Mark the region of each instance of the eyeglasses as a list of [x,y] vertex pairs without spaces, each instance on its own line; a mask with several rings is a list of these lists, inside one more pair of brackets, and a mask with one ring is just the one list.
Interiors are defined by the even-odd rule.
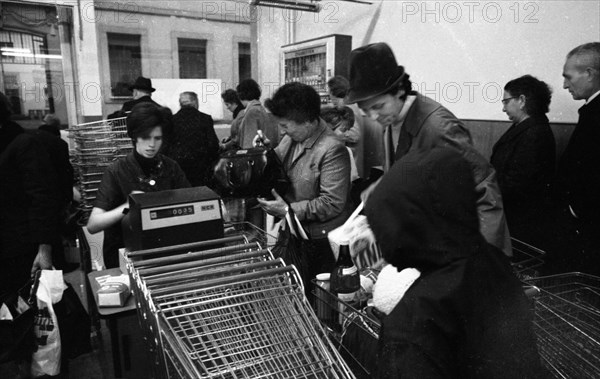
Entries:
[[512,99],[519,98],[517,97],[511,97],[503,99],[501,101],[503,105],[505,105]]

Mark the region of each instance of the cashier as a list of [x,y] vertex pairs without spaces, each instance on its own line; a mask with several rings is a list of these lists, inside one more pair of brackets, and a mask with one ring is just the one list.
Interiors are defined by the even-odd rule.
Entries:
[[190,185],[179,165],[173,160],[161,154],[160,150],[163,143],[163,129],[169,127],[171,115],[169,110],[150,103],[142,103],[135,106],[127,118],[127,132],[132,141],[134,148],[132,152],[114,162],[105,170],[87,226],[88,231],[93,234],[104,230],[103,255],[106,268],[118,267],[118,249],[124,247],[120,222],[128,211],[128,195],[132,193],[161,191],[189,187]]

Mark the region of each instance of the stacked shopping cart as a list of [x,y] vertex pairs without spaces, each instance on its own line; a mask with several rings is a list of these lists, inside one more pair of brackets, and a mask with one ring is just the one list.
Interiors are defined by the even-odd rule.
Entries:
[[155,377],[180,378],[353,378],[354,376],[330,341],[305,297],[302,283],[295,268],[272,256],[270,250],[262,248],[260,242],[251,242],[243,233],[221,239],[165,248],[134,252],[128,255],[127,266],[136,297],[141,324],[149,350],[154,361]]
[[69,136],[72,140],[74,148],[72,154],[73,163],[78,179],[78,185],[81,195],[81,204],[86,219],[93,205],[101,179],[105,169],[113,161],[125,155],[132,150],[131,140],[127,137],[125,117],[115,119],[79,124],[69,130]]
[[539,294],[535,297],[535,326],[540,354],[546,366],[556,378],[600,378],[600,277],[579,273],[567,273],[558,275],[542,277],[527,280],[528,284],[534,285],[539,290]]
[[[553,377],[563,379],[600,378],[600,277],[580,273],[567,273],[553,276],[539,277],[538,270],[543,265],[545,252],[523,242],[512,239],[514,254],[512,261],[513,272],[525,283],[526,293],[531,296],[534,309],[534,328],[537,338],[538,349],[544,365]],[[381,322],[371,306],[360,310],[338,299],[335,295],[321,287],[316,280],[313,284],[313,292],[318,313],[324,326],[340,352],[358,378],[372,378],[377,362],[372,358],[376,354]]]

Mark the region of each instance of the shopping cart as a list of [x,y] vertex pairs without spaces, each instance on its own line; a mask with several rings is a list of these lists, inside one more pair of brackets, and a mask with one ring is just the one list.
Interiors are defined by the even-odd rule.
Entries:
[[513,270],[520,279],[523,280],[539,276],[539,269],[544,263],[545,251],[517,239],[511,238],[513,252],[513,256],[511,258],[511,263]]
[[72,163],[78,178],[78,187],[81,194],[81,203],[80,208],[83,212],[81,223],[86,222],[93,205],[104,170],[116,159],[126,156],[133,148],[130,138],[128,138],[126,128],[126,117],[115,119],[79,124],[69,129],[69,138],[73,141],[72,158]]
[[222,239],[202,242],[202,246],[170,247],[130,253],[127,258],[127,267],[136,296],[140,323],[154,363],[156,377],[181,378],[353,378],[353,374],[332,344],[304,296],[303,285],[295,268],[272,256],[271,252],[256,241],[262,239],[253,233],[254,242],[241,232],[240,236],[229,235]]
[[579,273],[567,273],[557,275],[528,279],[527,283],[537,288],[539,293],[534,299],[535,319],[535,327],[538,340],[538,349],[545,365],[556,378],[600,378],[600,277]]
[[326,288],[323,287],[314,279],[312,285],[313,305],[319,319],[336,347],[356,377],[360,379],[367,379],[373,377],[376,365],[377,344],[381,325],[376,310],[372,307],[361,308],[366,304],[344,302]]

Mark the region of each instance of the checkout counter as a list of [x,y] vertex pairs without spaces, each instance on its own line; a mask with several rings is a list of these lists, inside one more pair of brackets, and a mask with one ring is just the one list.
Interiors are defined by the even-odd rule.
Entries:
[[147,251],[185,244],[192,245],[200,241],[218,239],[224,237],[224,228],[221,205],[218,195],[205,186],[149,193],[132,194],[129,198],[130,210],[122,221],[125,249],[121,249],[120,267],[96,271],[102,264],[102,234],[90,235],[84,227],[77,233],[80,244],[82,266],[87,274],[88,307],[93,324],[97,330],[100,326],[100,319],[106,320],[110,333],[114,376],[118,378],[143,378],[150,377],[147,349],[148,341],[144,340],[137,313],[135,294],[130,295],[123,305],[110,307],[98,306],[98,292],[102,286],[98,278],[127,274],[124,258],[128,253],[142,250]]

